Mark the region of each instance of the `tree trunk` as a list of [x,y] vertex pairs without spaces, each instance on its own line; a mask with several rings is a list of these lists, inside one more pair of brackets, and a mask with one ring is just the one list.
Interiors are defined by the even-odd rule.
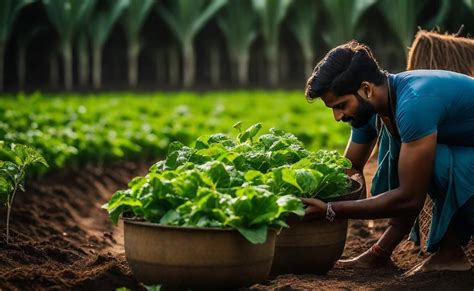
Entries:
[[79,46],[78,50],[79,72],[79,83],[81,87],[85,87],[88,85],[89,81],[90,68],[89,61],[89,55],[88,50],[87,43],[85,40],[81,40]]
[[210,76],[211,84],[215,86],[219,84],[220,80],[220,58],[219,49],[217,45],[216,44],[212,44],[209,49],[210,55],[209,54],[210,68]]
[[140,45],[138,41],[131,41],[129,42],[128,51],[128,82],[130,87],[136,87],[138,82],[138,58],[140,49]]
[[165,63],[166,55],[165,57],[166,51],[162,48],[158,48],[156,52],[155,62],[155,66],[156,80],[157,84],[164,82],[165,77],[166,73],[165,68]]
[[18,57],[17,70],[19,85],[19,89],[23,91],[25,83],[26,75],[26,47],[20,47],[18,53]]
[[[289,81],[288,66],[289,68],[289,59],[288,55],[287,50],[283,48],[278,55],[279,56],[278,67],[279,71],[278,74],[278,78],[281,80],[285,80]],[[273,84],[271,85],[275,85],[277,84]]]
[[179,67],[180,69],[179,62],[179,57],[177,48],[175,46],[171,46],[168,51],[168,68],[169,80],[170,84],[174,86],[178,85],[179,81]]
[[192,43],[192,41],[185,41],[183,44],[183,70],[184,86],[185,88],[189,88],[194,84],[195,76],[195,58],[194,51]]
[[58,67],[59,67],[57,55],[56,53],[52,51],[49,56],[50,70],[50,86],[55,89],[58,88],[59,82],[59,76]]
[[269,79],[268,80],[271,86],[276,86],[278,82],[278,77],[279,73],[278,68],[278,51],[276,46],[272,45],[267,49],[266,53],[268,66],[266,70],[269,77]]
[[249,74],[248,70],[249,62],[249,55],[248,53],[244,53],[242,54],[237,56],[237,63],[236,65],[238,82],[240,85],[244,85],[244,86],[248,84],[248,78]]
[[304,63],[305,71],[305,78],[309,78],[311,75],[313,71],[313,67],[316,65],[312,62],[314,62],[314,58],[313,54],[311,50],[304,52],[304,59],[305,65]]
[[64,68],[64,72],[65,80],[64,78],[65,86],[66,90],[70,90],[73,89],[73,82],[72,59],[72,48],[70,43],[66,43],[63,48]]
[[4,87],[4,61],[5,45],[0,43],[0,92],[3,91]]
[[102,71],[102,48],[94,48],[93,51],[93,85],[95,89],[100,89],[102,81],[101,77]]

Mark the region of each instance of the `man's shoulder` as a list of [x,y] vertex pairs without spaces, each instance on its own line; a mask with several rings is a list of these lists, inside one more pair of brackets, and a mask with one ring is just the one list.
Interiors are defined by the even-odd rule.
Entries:
[[421,83],[419,84],[428,85],[439,84],[444,82],[453,83],[453,81],[457,82],[462,81],[470,82],[474,82],[474,78],[470,77],[470,76],[455,72],[443,70],[411,70],[398,73],[393,75],[394,82],[401,85],[411,85]]

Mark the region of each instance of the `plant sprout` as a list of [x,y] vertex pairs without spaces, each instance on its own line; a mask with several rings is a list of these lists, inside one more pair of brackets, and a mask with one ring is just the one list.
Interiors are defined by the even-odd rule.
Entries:
[[48,165],[44,158],[36,151],[34,149],[24,145],[18,144],[12,144],[8,148],[2,140],[0,143],[0,154],[1,152],[0,161],[0,200],[5,203],[7,208],[6,231],[6,239],[7,245],[9,240],[9,226],[11,210],[15,195],[18,189],[24,191],[24,181],[27,169],[31,166],[42,165],[48,167]]

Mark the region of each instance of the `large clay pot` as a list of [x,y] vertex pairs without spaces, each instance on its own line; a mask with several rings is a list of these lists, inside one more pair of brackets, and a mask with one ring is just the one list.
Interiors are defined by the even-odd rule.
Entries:
[[265,280],[269,274],[274,254],[276,231],[269,231],[265,244],[253,244],[248,241],[236,230],[212,228],[173,227],[144,222],[140,222],[124,219],[124,236],[126,257],[129,265],[136,278],[146,285],[155,284],[161,284],[166,287],[179,288],[232,288],[246,286]]
[[[332,268],[334,264],[341,256],[345,245],[348,224],[347,219],[337,219],[332,222],[323,219],[303,220],[296,216],[290,216],[286,222],[290,227],[281,231],[277,237],[276,243],[274,260],[271,273],[272,275],[287,274],[325,274]],[[359,198],[362,190],[362,185],[352,179],[352,191],[336,200],[353,200]]]

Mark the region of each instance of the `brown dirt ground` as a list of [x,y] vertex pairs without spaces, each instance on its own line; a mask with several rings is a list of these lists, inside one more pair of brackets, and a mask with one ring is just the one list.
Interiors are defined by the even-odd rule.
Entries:
[[[99,208],[113,192],[126,186],[127,181],[131,178],[145,173],[150,163],[125,163],[118,165],[102,168],[90,166],[80,170],[74,169],[50,174],[40,180],[28,183],[26,193],[19,193],[15,199],[12,216],[10,245],[5,243],[5,219],[0,219],[0,290],[114,290],[119,287],[126,287],[135,290],[144,289],[131,273],[124,256],[121,228],[112,226],[105,211]],[[474,271],[458,273],[442,272],[418,275],[405,280],[399,277],[403,272],[427,256],[403,242],[392,257],[399,269],[393,270],[384,269],[372,270],[349,270],[341,268],[337,265],[326,276],[306,275],[288,275],[280,276],[250,287],[254,290],[299,290],[322,289],[397,289],[474,290]],[[383,219],[372,222],[356,220],[350,222],[347,243],[342,257],[347,258],[361,253],[373,244],[385,229],[386,223]],[[471,244],[467,252],[472,262],[474,261],[474,249]],[[369,176],[373,173],[375,165],[372,161],[367,170]],[[0,209],[0,217],[5,217],[5,209]]]

